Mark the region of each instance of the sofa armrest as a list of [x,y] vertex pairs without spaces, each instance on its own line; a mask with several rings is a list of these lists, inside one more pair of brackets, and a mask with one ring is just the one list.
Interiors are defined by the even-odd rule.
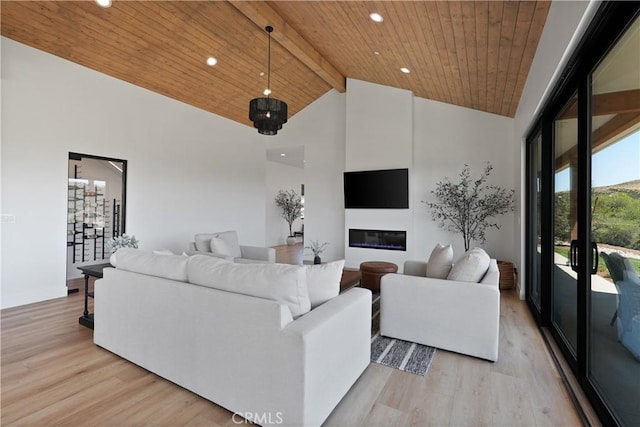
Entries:
[[301,363],[304,367],[304,396],[315,396],[313,401],[303,401],[304,425],[318,425],[322,423],[370,363],[371,331],[371,310],[372,296],[370,290],[362,288],[354,288],[341,294],[287,325],[282,331],[287,341],[291,342],[295,348],[300,348]]
[[404,264],[403,274],[413,276],[426,277],[427,263],[423,261],[407,260]]
[[268,263],[275,263],[276,253],[274,248],[267,247],[249,246],[241,245],[240,247],[242,258],[256,260],[264,261]]

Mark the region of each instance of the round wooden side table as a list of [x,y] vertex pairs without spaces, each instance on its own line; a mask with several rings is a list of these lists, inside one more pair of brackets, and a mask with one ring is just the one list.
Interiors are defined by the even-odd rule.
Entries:
[[396,273],[398,270],[398,266],[394,263],[379,261],[371,261],[367,262],[360,263],[361,278],[361,282],[360,286],[369,289],[375,293],[380,293],[380,280],[383,275],[390,273]]

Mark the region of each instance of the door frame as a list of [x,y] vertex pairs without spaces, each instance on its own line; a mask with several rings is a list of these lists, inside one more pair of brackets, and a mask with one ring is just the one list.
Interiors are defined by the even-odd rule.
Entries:
[[128,167],[127,160],[116,158],[99,156],[95,155],[84,154],[73,152],[69,152],[68,160],[76,160],[80,161],[84,158],[105,161],[109,161],[122,163],[123,167],[122,176],[122,184],[121,217],[121,234],[125,234],[126,226],[126,206],[127,184],[127,169]]

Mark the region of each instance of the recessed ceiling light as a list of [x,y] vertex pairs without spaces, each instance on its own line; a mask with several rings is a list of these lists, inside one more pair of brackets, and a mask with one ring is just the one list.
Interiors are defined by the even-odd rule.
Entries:
[[112,4],[112,0],[95,0],[96,3],[100,6],[104,8],[107,8],[111,6]]
[[207,65],[211,66],[215,66],[217,63],[218,62],[216,58],[214,57],[208,57],[206,61]]
[[259,74],[261,77],[264,76],[265,73],[264,72],[260,72]]
[[406,67],[402,67],[401,69],[400,67],[400,71],[406,74],[409,74],[411,71],[407,68]]
[[281,153],[280,155],[281,157],[285,157],[287,155],[285,153]]
[[377,51],[372,52],[375,54],[373,55],[380,55],[380,53],[381,52]]
[[372,20],[375,22],[383,22],[384,18],[379,14],[374,12],[369,15],[371,20]]
[[269,90],[268,88],[264,90],[263,93],[266,97],[267,96],[271,94],[270,88]]

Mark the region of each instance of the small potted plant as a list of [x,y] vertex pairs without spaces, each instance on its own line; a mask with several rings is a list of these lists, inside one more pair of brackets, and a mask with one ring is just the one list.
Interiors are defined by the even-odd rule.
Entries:
[[305,249],[307,249],[311,250],[314,256],[314,264],[321,264],[321,260],[320,255],[324,250],[329,243],[328,242],[320,243],[316,240],[312,240],[309,246],[306,246]]
[[109,239],[106,244],[106,249],[112,253],[110,257],[110,263],[114,266],[116,265],[115,252],[120,248],[138,248],[139,241],[132,235],[123,234],[123,235]]
[[285,190],[280,190],[277,194],[275,200],[276,205],[281,209],[281,216],[289,224],[289,235],[287,239],[287,244],[292,245],[296,243],[296,240],[292,230],[292,226],[295,220],[301,216],[303,206],[301,201],[301,197],[293,190],[283,191]]

